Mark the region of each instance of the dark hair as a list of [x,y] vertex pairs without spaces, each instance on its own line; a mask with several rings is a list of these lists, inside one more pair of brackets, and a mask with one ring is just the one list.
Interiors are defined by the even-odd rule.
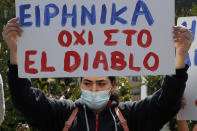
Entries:
[[116,81],[116,77],[114,76],[108,76],[109,80],[110,80],[111,84],[115,81]]
[[[110,80],[111,84],[115,81],[116,81],[116,77],[114,76],[108,76],[109,80]],[[82,78],[81,76],[80,81],[82,81],[83,76]]]
[[114,90],[111,95],[110,98],[111,101],[117,101],[115,102],[119,103],[119,96],[117,91],[115,90]]

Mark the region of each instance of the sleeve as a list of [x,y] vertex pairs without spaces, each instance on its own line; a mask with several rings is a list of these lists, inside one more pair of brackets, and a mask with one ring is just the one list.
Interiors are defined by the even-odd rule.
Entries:
[[8,72],[7,70],[9,88],[14,106],[21,111],[24,116],[27,120],[32,126],[42,130],[62,130],[64,126],[65,121],[66,121],[74,108],[74,102],[73,102],[69,100],[61,100],[51,99],[47,98],[43,92],[41,90],[34,88],[30,87],[32,86],[30,79],[18,78],[18,69],[17,65],[13,65],[8,63]]
[[130,129],[141,130],[139,131],[147,130],[151,130],[153,131],[161,129],[164,124],[174,117],[179,110],[181,106],[181,99],[183,95],[185,89],[187,78],[188,76],[186,72],[188,67],[186,65],[186,68],[182,69],[177,69],[176,71],[176,75],[168,76],[165,77],[163,81],[162,86],[159,90],[152,95],[148,97],[141,101],[132,103],[133,102],[128,102],[121,104],[120,108],[124,114],[123,114],[126,118],[128,122],[128,125],[130,125]]

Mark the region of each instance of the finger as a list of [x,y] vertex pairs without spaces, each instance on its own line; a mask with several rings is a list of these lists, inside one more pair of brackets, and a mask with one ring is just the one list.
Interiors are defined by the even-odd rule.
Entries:
[[9,27],[22,27],[22,25],[18,23],[7,23],[6,27],[4,28]]
[[19,18],[17,17],[13,18],[12,19],[7,22],[9,23],[15,23],[19,21]]
[[189,37],[193,37],[193,35],[190,30],[185,27],[179,26],[172,27],[174,28],[174,32],[173,30],[174,34],[187,33],[189,35],[191,36]]
[[173,27],[174,31],[182,29],[188,29],[186,27],[182,26],[175,26]]
[[2,36],[5,37],[6,37],[6,36],[9,32],[14,31],[19,32],[21,34],[23,31],[20,27],[16,26],[9,26],[5,28],[4,29],[2,33]]
[[13,31],[11,32],[10,32],[5,36],[5,40],[10,40],[11,37],[15,36],[19,37],[17,36],[21,36],[21,34],[19,32]]
[[174,42],[184,43],[188,43],[191,44],[192,42],[192,40],[188,40],[183,38],[177,38],[179,39],[174,39]]
[[[8,27],[6,30],[6,32],[15,31],[20,32],[20,33],[24,31],[20,28],[14,27]],[[6,33],[5,32],[5,34],[6,34]]]
[[179,37],[174,38],[175,42],[176,41],[182,42],[181,41],[183,42],[187,40],[188,42],[189,40],[188,39]]
[[179,28],[181,29],[174,30],[173,33],[176,34],[180,34],[184,33],[188,34],[192,36],[192,33],[190,32],[191,31],[185,28]]
[[174,35],[187,35],[189,37],[193,38],[193,36],[189,29],[185,28],[178,27],[178,29],[176,29],[173,31]]
[[174,33],[176,34],[185,33],[185,32],[189,33],[190,32],[186,29],[181,29],[179,30],[175,30]]
[[174,26],[173,28],[173,32],[180,30],[181,27],[177,26]]
[[183,38],[189,40],[191,40],[189,39],[193,40],[193,37],[186,32],[184,32],[180,34],[175,34],[174,37],[175,38],[179,39],[177,38]]
[[2,32],[3,37],[5,37],[9,34],[8,33],[15,31],[13,32],[18,32],[20,35],[22,32],[22,30],[18,28],[14,27],[9,27],[11,28],[6,28],[8,29],[4,30],[3,34]]
[[185,28],[182,28],[178,30],[175,30],[172,32],[176,35],[177,34],[186,34],[190,36],[191,37],[193,37],[193,35],[190,30]]

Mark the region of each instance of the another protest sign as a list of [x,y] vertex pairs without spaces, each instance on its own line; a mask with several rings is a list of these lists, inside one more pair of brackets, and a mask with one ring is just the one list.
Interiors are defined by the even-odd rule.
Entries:
[[187,63],[190,67],[188,71],[188,79],[185,92],[184,94],[183,103],[184,106],[180,111],[178,115],[178,119],[183,120],[197,120],[197,81],[196,83],[197,75],[197,36],[196,32],[197,28],[196,24],[197,20],[197,17],[180,17],[178,20],[177,25],[180,25],[185,26],[190,29],[190,30],[194,36],[194,39],[191,47],[187,56]]

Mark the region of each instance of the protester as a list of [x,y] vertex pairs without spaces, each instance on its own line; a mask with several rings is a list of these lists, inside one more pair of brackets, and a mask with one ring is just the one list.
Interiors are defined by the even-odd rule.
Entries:
[[10,60],[8,64],[9,69],[8,74],[9,87],[14,105],[21,111],[31,125],[45,131],[59,131],[63,130],[78,131],[124,131],[128,130],[135,131],[157,131],[179,111],[181,104],[181,99],[184,92],[187,78],[187,67],[185,63],[187,53],[191,45],[193,37],[188,29],[181,27],[173,26],[173,31],[176,50],[176,74],[174,75],[166,76],[161,88],[151,96],[148,97],[143,100],[136,102],[124,102],[118,103],[113,94],[116,84],[115,77],[81,77],[80,86],[82,93],[80,99],[75,102],[68,100],[59,100],[47,98],[42,91],[31,87],[31,81],[27,79],[18,78],[17,53],[17,38],[22,35],[22,31],[21,26],[18,22],[19,18],[12,18],[7,24],[2,34],[10,50]]

